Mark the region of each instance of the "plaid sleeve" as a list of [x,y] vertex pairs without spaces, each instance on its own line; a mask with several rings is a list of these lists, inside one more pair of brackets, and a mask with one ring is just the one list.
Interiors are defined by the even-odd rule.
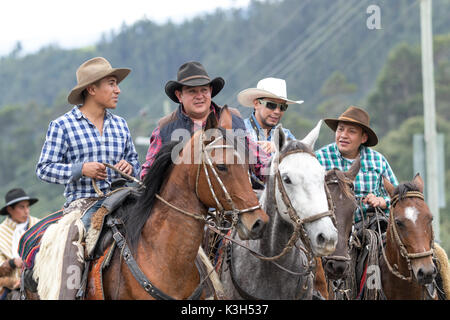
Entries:
[[127,124],[125,122],[124,126],[127,133],[127,139],[126,146],[124,150],[124,158],[128,163],[132,165],[133,169],[133,171],[132,176],[136,177],[139,175],[140,169],[140,164],[138,159],[138,155],[133,142],[130,131]]
[[253,161],[250,161],[251,167],[254,174],[260,181],[264,182],[268,174],[269,176],[269,168],[270,156],[261,148],[259,146],[251,137],[247,135],[246,138],[249,148],[249,154],[251,155],[250,159]]
[[159,125],[152,133],[150,140],[150,145],[146,155],[146,160],[144,164],[142,166],[140,177],[141,180],[143,180],[145,175],[147,174],[154,161],[157,154],[161,148],[162,146],[162,140],[160,134],[160,130]]
[[63,130],[58,123],[52,121],[49,126],[46,137],[36,169],[36,174],[41,180],[52,183],[66,184],[72,181],[72,164],[67,163],[65,157],[68,147],[67,138]]

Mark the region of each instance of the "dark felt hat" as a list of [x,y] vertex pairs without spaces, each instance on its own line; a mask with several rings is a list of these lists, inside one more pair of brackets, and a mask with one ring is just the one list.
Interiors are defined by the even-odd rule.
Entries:
[[23,189],[19,188],[15,188],[8,191],[5,197],[5,201],[6,203],[4,207],[0,210],[0,215],[6,215],[8,214],[7,209],[7,207],[15,204],[21,201],[28,200],[30,205],[30,206],[37,202],[39,200],[36,198],[32,198],[27,195]]
[[174,102],[179,103],[179,101],[175,94],[175,90],[180,90],[184,86],[202,86],[210,84],[212,86],[212,90],[211,97],[213,97],[219,93],[224,86],[225,82],[223,78],[217,77],[211,80],[205,69],[201,63],[193,61],[182,64],[179,69],[177,75],[177,80],[171,80],[166,83],[165,87],[165,91],[169,98]]

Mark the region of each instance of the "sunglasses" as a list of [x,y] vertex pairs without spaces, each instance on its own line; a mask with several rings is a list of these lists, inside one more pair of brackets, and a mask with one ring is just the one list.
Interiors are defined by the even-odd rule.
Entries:
[[266,107],[271,110],[275,110],[278,106],[282,112],[286,111],[288,107],[288,104],[284,103],[276,103],[274,102],[261,99],[258,99],[260,104],[264,105]]

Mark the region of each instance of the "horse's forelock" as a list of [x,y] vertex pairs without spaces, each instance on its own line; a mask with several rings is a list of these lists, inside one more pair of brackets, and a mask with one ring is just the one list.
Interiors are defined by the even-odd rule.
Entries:
[[394,191],[394,195],[398,195],[399,197],[399,199],[401,199],[405,198],[407,192],[413,191],[417,191],[420,192],[420,190],[418,186],[413,182],[412,181],[410,182],[405,182],[400,184],[396,187]]

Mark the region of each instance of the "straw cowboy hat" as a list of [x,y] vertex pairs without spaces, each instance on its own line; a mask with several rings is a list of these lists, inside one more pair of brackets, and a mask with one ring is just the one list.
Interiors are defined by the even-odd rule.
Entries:
[[172,80],[167,82],[165,86],[165,91],[168,97],[174,102],[179,103],[179,101],[175,94],[175,90],[180,90],[182,86],[202,86],[206,85],[211,84],[212,90],[211,97],[213,97],[219,93],[224,86],[225,82],[223,78],[217,77],[211,80],[205,69],[201,63],[193,61],[182,64],[180,67],[177,74],[177,81]]
[[112,68],[109,62],[105,58],[101,57],[95,57],[85,62],[77,69],[76,74],[77,80],[77,84],[71,91],[68,97],[68,103],[76,105],[83,103],[82,93],[85,88],[91,84],[108,76],[115,76],[117,79],[117,83],[120,83],[131,71],[131,69],[125,68]]
[[378,143],[378,138],[376,134],[370,127],[370,118],[367,112],[360,108],[354,106],[350,106],[337,119],[329,118],[323,120],[333,131],[336,131],[339,122],[343,122],[356,124],[362,127],[368,136],[368,140],[363,144],[369,147],[374,146]]
[[0,215],[6,215],[8,214],[7,209],[7,207],[15,204],[21,201],[28,200],[30,206],[37,202],[39,200],[36,198],[32,198],[27,195],[23,189],[19,188],[15,188],[8,191],[5,197],[5,201],[6,203],[4,207],[0,210]]
[[269,98],[280,99],[285,100],[287,104],[301,104],[305,101],[296,101],[288,99],[287,96],[286,84],[285,80],[276,78],[266,78],[259,81],[256,88],[252,88],[246,89],[240,92],[237,97],[239,103],[244,106],[250,107],[254,107],[253,101],[258,98]]

